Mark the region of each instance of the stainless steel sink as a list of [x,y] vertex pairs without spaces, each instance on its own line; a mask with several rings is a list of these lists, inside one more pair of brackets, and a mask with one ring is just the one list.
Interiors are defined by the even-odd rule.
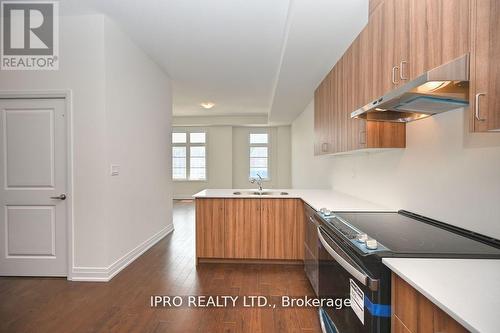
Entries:
[[235,195],[243,195],[245,196],[250,195],[269,196],[285,196],[289,194],[290,193],[285,192],[275,191],[265,191],[261,192],[257,191],[237,191],[232,193]]

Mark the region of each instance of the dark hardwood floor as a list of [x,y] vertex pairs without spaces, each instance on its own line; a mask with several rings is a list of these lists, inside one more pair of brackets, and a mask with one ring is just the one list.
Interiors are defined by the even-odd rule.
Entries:
[[262,295],[278,302],[281,295],[299,296],[314,295],[301,266],[290,265],[206,264],[195,266],[194,251],[194,207],[192,203],[175,203],[174,208],[174,220],[175,230],[107,283],[72,282],[58,278],[0,278],[0,332],[236,332],[320,332],[317,310],[313,308],[247,308],[242,306],[221,308],[151,308],[149,299],[153,295]]

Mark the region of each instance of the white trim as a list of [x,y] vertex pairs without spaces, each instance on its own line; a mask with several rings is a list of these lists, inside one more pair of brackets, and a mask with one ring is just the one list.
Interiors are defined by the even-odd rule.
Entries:
[[175,195],[173,196],[173,200],[192,200],[194,199],[192,195],[184,195],[180,194],[182,195]]
[[[257,129],[251,128],[248,133],[248,162],[247,164],[248,168],[247,170],[248,180],[251,181],[253,177],[250,176],[251,166],[250,167],[251,161],[250,151],[252,147],[263,147],[267,148],[267,167],[266,167],[268,175],[266,178],[263,178],[263,181],[267,182],[271,182],[273,173],[271,169],[271,154],[273,151],[274,142],[270,141],[275,137],[271,133],[271,131],[267,128],[261,128]],[[267,134],[267,143],[251,143],[251,134]]]
[[71,281],[72,275],[72,269],[74,261],[74,220],[73,207],[74,203],[73,196],[74,181],[73,174],[73,163],[74,159],[73,150],[73,113],[72,90],[68,89],[63,89],[59,90],[8,90],[0,91],[0,99],[17,98],[22,99],[45,98],[60,98],[64,99],[66,103],[66,107],[65,111],[67,124],[66,128],[67,160],[67,166],[66,170],[67,178],[66,184],[67,188],[67,211],[66,209],[67,219],[67,279]]
[[[173,126],[172,133],[186,133],[186,143],[175,143],[171,142],[171,147],[186,147],[186,178],[178,179],[174,179],[172,173],[171,178],[173,182],[208,182],[208,166],[209,134],[208,129],[201,127],[177,127]],[[190,179],[190,174],[191,168],[190,163],[191,155],[190,148],[193,147],[205,147],[205,179]],[[205,143],[191,143],[190,136],[191,133],[205,133]],[[172,155],[172,171],[173,169],[173,157]]]
[[106,267],[73,267],[71,281],[108,282],[116,275],[154,245],[174,230],[174,224],[170,224],[130,251],[110,265]]

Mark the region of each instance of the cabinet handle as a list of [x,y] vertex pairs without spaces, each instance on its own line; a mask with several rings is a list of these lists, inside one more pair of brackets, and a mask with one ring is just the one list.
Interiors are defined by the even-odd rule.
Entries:
[[475,118],[479,121],[483,121],[487,120],[483,118],[480,118],[480,96],[484,96],[487,94],[483,93],[477,93],[475,96]]
[[408,80],[408,77],[404,75],[405,69],[404,71],[405,66],[403,65],[407,65],[407,61],[406,60],[402,60],[400,63],[400,79],[403,80]]
[[328,150],[328,143],[323,143],[322,146],[322,152],[327,152]]
[[392,69],[392,83],[395,85],[399,84],[398,83],[397,79],[396,78],[396,71],[398,70],[398,66],[394,66]]
[[366,144],[366,131],[361,131],[359,134],[359,144],[363,144],[362,145]]

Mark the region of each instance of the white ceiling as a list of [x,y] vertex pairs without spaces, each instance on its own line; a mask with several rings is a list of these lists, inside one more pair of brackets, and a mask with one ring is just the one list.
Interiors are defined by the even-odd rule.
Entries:
[[[106,14],[118,22],[131,38],[165,70],[174,82],[174,116],[207,116],[268,114],[271,124],[287,124],[294,120],[311,100],[315,88],[366,23],[369,0],[140,0],[86,0],[86,4]],[[208,111],[198,105],[205,101],[212,101],[217,105]]]

